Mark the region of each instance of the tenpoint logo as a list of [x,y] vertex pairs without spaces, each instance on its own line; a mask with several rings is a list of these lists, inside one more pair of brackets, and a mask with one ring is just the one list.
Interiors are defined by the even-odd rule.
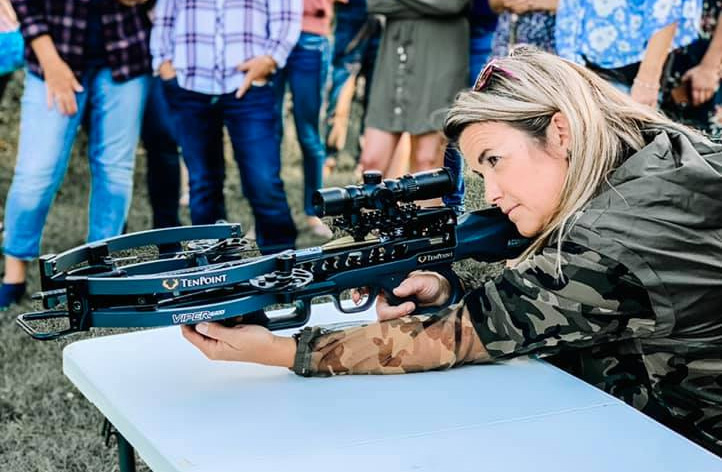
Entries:
[[444,253],[427,254],[419,255],[417,258],[417,264],[427,264],[434,263],[445,260],[453,258],[453,252],[442,252]]
[[162,286],[166,289],[170,291],[171,291],[178,287],[179,283],[179,279],[164,279],[162,282]]
[[227,279],[227,274],[211,276],[203,276],[191,279],[164,279],[162,282],[162,286],[166,289],[170,291],[174,290],[180,286],[182,288],[190,288],[203,286],[222,283],[225,283]]

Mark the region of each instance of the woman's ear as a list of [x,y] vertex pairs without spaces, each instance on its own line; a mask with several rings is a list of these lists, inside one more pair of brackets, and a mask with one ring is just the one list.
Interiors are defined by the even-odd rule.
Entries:
[[548,134],[549,143],[558,148],[562,155],[566,156],[571,147],[571,141],[569,121],[564,113],[560,112],[556,112],[552,117],[549,127]]

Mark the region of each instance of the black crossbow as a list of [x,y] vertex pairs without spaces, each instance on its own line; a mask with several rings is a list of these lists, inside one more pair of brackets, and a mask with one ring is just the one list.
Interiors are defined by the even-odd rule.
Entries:
[[[378,172],[364,172],[363,184],[323,189],[315,193],[313,203],[318,217],[335,216],[333,226],[348,234],[322,246],[258,256],[252,243],[243,238],[239,223],[183,227],[138,232],[83,245],[59,254],[40,257],[41,291],[33,296],[42,302],[44,310],[18,315],[17,322],[34,339],[47,340],[94,328],[167,326],[212,321],[262,324],[273,330],[302,326],[308,321],[312,299],[330,295],[338,309],[346,314],[367,310],[382,289],[392,304],[404,302],[390,292],[411,272],[419,269],[445,271],[453,261],[470,258],[482,261],[497,261],[518,256],[528,244],[502,212],[495,208],[465,214],[458,218],[451,209],[443,207],[420,208],[414,201],[438,198],[452,190],[453,180],[446,168],[384,180]],[[37,331],[36,321],[66,319],[63,329]],[[181,248],[168,254],[155,251],[146,260],[133,253],[152,246]],[[369,296],[359,304],[345,302],[342,293],[359,288]],[[263,309],[280,305],[291,306],[291,310],[274,310],[282,315],[269,318]],[[418,313],[440,308],[417,309]]]

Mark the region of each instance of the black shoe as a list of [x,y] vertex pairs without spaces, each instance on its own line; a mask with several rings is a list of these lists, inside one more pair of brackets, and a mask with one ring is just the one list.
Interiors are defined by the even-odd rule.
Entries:
[[26,282],[14,284],[4,283],[0,286],[0,311],[5,311],[13,304],[19,302],[26,292]]

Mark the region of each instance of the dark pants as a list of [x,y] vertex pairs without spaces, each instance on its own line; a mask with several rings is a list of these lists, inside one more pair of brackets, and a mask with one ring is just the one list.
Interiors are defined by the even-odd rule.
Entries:
[[156,77],[151,82],[145,110],[141,134],[147,157],[147,184],[149,197],[153,215],[153,228],[160,228],[180,226],[180,222],[178,217],[180,186],[180,155],[176,138],[175,125],[172,119],[171,112],[163,91],[162,81]]
[[[307,216],[315,216],[311,197],[315,191],[321,188],[323,167],[326,157],[325,147],[322,143],[319,128],[321,104],[328,70],[328,39],[324,36],[302,32],[298,42],[290,53],[285,67],[273,78],[277,88],[278,114],[282,116],[283,102],[287,83],[291,89],[293,107],[292,109],[296,132],[303,156],[304,182],[304,211]],[[279,140],[282,140],[282,120],[279,120]]]
[[262,252],[267,253],[294,247],[297,232],[289,208],[280,174],[280,144],[277,132],[276,94],[272,84],[250,88],[242,99],[236,99],[233,93],[218,95],[208,95],[182,89],[176,79],[164,82],[165,93],[176,119],[179,140],[189,175],[191,221],[194,225],[211,224],[226,217],[223,189],[225,174],[223,155],[223,126],[227,128],[240,172],[243,191],[251,206],[255,217],[257,243]]
[[1,102],[4,92],[4,91],[9,81],[12,76],[12,72],[8,74],[2,75],[0,77],[0,100]]

